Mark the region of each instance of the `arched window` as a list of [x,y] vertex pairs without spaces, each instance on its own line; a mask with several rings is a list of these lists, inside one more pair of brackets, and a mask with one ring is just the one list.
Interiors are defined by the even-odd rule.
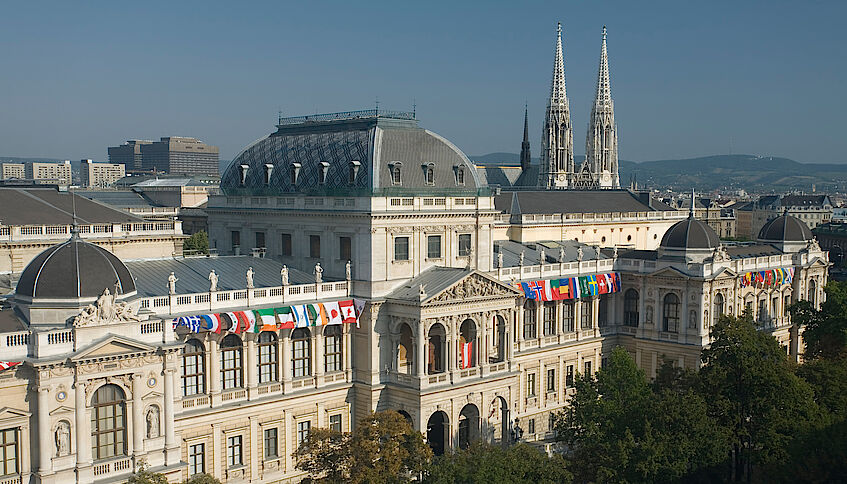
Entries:
[[243,376],[242,351],[242,342],[240,338],[234,334],[230,334],[224,338],[221,344],[221,373],[222,389],[225,390],[242,387]]
[[477,332],[476,323],[470,319],[465,319],[460,326],[459,351],[459,363],[461,368],[467,368],[476,366],[477,362]]
[[293,331],[291,336],[292,344],[292,362],[293,378],[305,377],[311,375],[311,334],[307,328],[298,328]]
[[817,287],[815,279],[810,279],[808,286],[808,300],[812,305],[813,307],[816,306],[816,293]]
[[427,373],[430,374],[440,373],[445,371],[445,367],[444,363],[445,359],[445,352],[446,330],[439,322],[430,327],[429,331],[428,342],[427,367]]
[[425,172],[426,185],[433,185],[435,184],[434,179],[434,164],[430,163],[431,164],[426,165]]
[[402,181],[401,176],[401,163],[395,161],[390,167],[392,183],[395,185],[400,185]]
[[679,298],[673,293],[667,293],[663,300],[663,331],[668,332],[676,333],[679,329],[680,316],[679,311]]
[[624,293],[624,325],[632,327],[638,327],[639,321],[639,294],[637,290],[630,288]]
[[205,393],[205,358],[204,347],[200,341],[193,339],[186,342],[182,350],[183,396],[189,396]]
[[405,374],[413,374],[415,367],[414,350],[415,352],[414,342],[411,329],[409,325],[404,323],[401,327],[400,332],[399,342],[397,350],[398,356],[398,373]]
[[321,186],[326,183],[326,179],[329,166],[328,162],[323,161],[319,163],[318,170],[318,182]]
[[264,185],[269,185],[270,183],[272,173],[274,168],[274,164],[265,164],[264,167],[263,181]]
[[535,300],[526,300],[524,304],[523,339],[533,339],[537,337],[536,311],[537,312]]
[[92,454],[94,461],[122,455],[126,455],[126,398],[122,389],[116,385],[110,384],[101,387],[96,391],[92,399],[91,420]]
[[343,370],[342,359],[343,355],[342,350],[342,326],[338,325],[325,326],[324,333],[325,367],[325,373],[335,372]]
[[358,171],[361,164],[359,161],[355,160],[350,162],[348,169],[348,185],[354,185],[356,180]]
[[300,163],[295,162],[290,165],[289,173],[290,183],[292,186],[296,186],[301,165]]
[[713,324],[718,322],[720,318],[724,313],[724,298],[721,293],[717,293],[714,297],[714,302],[713,317],[714,319]]
[[278,354],[277,335],[272,332],[267,331],[260,333],[257,344],[258,356],[258,363],[259,383],[266,383],[278,381]]

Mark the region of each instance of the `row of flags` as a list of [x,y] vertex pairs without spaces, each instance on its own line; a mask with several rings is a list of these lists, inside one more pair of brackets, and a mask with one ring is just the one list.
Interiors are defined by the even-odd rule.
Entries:
[[526,298],[543,301],[566,300],[612,293],[620,291],[620,273],[606,273],[602,274],[539,281],[521,282],[519,287],[523,290]]
[[349,300],[307,304],[252,310],[217,313],[177,317],[172,322],[174,329],[181,326],[186,327],[192,332],[205,331],[219,333],[223,330],[233,333],[258,333],[264,331],[275,331],[279,329],[290,329],[314,326],[353,324],[359,325],[359,319],[366,301],[358,298]]
[[0,361],[0,371],[3,371],[18,365],[22,363],[20,362],[19,362]]
[[788,284],[792,284],[794,273],[794,267],[786,268],[773,269],[765,271],[753,271],[742,274],[741,279],[741,286],[744,287],[755,285],[762,286],[767,286]]

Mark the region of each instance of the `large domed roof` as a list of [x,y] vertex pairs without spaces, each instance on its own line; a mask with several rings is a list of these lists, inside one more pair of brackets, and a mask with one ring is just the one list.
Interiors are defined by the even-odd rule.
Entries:
[[98,297],[107,288],[111,291],[116,291],[118,295],[131,293],[136,291],[135,283],[130,272],[120,259],[108,251],[96,245],[83,241],[75,234],[70,240],[47,249],[34,258],[24,270],[17,285],[16,294],[36,298],[62,299]]
[[707,224],[691,216],[685,220],[678,222],[669,228],[663,237],[659,247],[666,249],[713,249],[720,246],[720,239],[714,230]]
[[795,217],[785,214],[769,221],[763,226],[758,235],[759,241],[780,242],[805,242],[812,239],[813,235],[807,225]]

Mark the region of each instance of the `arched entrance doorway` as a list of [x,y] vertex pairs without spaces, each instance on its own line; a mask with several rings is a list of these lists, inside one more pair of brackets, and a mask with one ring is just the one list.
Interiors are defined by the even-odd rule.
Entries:
[[459,448],[464,449],[468,448],[472,442],[478,440],[479,436],[480,421],[479,416],[479,411],[476,405],[472,404],[466,404],[460,412],[458,426]]
[[493,437],[495,442],[498,442],[506,446],[509,442],[509,424],[510,420],[509,413],[509,408],[504,398],[498,395],[492,402],[491,407],[491,411],[489,415],[489,419],[493,425],[494,429]]
[[447,414],[442,411],[437,411],[430,416],[427,425],[427,441],[435,455],[443,455],[447,447],[449,431],[449,420]]
[[397,413],[404,417],[404,418],[412,427],[414,430],[414,423],[410,414],[404,410],[397,410]]

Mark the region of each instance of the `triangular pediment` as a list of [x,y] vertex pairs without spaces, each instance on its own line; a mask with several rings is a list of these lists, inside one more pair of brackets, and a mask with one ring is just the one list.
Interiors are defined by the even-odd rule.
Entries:
[[147,344],[119,336],[111,335],[106,338],[84,350],[80,352],[72,358],[72,361],[78,361],[93,358],[126,354],[148,353],[157,349]]
[[477,271],[473,271],[455,282],[437,294],[431,295],[422,302],[426,304],[431,303],[438,303],[452,301],[461,301],[472,300],[482,298],[519,296],[524,294],[515,288],[508,285]]
[[24,410],[17,409],[10,407],[4,407],[0,409],[0,422],[9,419],[14,419],[29,418],[31,415],[31,413]]
[[74,413],[74,409],[70,407],[66,406],[60,406],[56,408],[49,412],[49,415],[53,416],[58,415],[72,413]]
[[660,269],[650,274],[650,276],[659,277],[681,277],[692,278],[694,277],[677,268],[672,266],[668,266]]
[[151,399],[155,400],[159,399],[163,397],[163,394],[159,392],[151,391],[143,396],[142,399],[145,400],[151,400]]

